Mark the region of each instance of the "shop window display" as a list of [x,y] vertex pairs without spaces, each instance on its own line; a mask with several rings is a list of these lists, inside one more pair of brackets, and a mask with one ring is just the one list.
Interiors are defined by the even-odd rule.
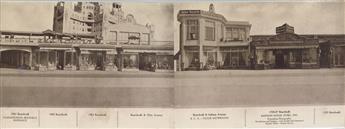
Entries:
[[126,54],[124,55],[123,56],[123,67],[126,69],[138,69],[138,55],[132,54]]
[[157,58],[157,69],[172,70],[173,70],[173,56],[158,55]]

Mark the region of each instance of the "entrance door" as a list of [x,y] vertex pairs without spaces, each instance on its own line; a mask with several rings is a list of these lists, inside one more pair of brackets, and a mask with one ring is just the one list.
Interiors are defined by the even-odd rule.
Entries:
[[0,68],[13,68],[26,69],[30,69],[30,53],[26,51],[16,50],[7,50],[5,51],[0,51]]
[[96,52],[96,68],[94,69],[99,70],[104,70],[104,63],[105,53],[103,52]]
[[154,53],[139,53],[139,70],[154,71],[155,71],[156,67],[155,64],[156,66],[156,57]]
[[329,68],[330,66],[330,45],[328,44],[323,44],[321,45],[320,43],[320,67],[323,68]]
[[57,61],[57,66],[56,66],[58,70],[63,70],[64,69],[65,59],[65,51],[57,51],[57,59],[58,63]]
[[276,68],[285,68],[285,65],[284,54],[280,53],[275,55],[275,60]]

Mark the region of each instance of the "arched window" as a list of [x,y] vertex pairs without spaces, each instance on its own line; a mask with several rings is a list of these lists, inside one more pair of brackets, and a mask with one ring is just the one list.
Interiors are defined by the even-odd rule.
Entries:
[[93,14],[92,13],[88,13],[88,20],[93,20],[94,18]]

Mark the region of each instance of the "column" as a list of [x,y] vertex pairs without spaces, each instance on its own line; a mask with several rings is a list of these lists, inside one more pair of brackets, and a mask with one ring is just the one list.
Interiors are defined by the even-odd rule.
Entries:
[[20,65],[23,66],[25,64],[24,53],[22,50],[20,53],[20,61],[21,59]]
[[216,64],[217,62],[216,67],[219,68],[220,68],[222,64],[220,63],[223,62],[222,57],[220,50],[220,49],[218,46],[216,49],[216,61],[217,59]]
[[47,56],[46,61],[47,61],[45,65],[49,68],[48,63],[49,65],[49,50],[47,50],[46,55]]
[[63,59],[64,63],[63,61],[63,67],[62,65],[63,69],[66,65],[66,51],[63,51],[63,57],[64,61]]
[[119,48],[116,49],[118,56],[117,57],[117,61],[118,65],[117,63],[118,69],[118,71],[122,71],[123,67],[123,53],[121,49]]
[[29,54],[29,67],[32,68],[32,60],[33,56],[33,52],[32,50]]
[[72,50],[71,55],[71,64],[73,67],[75,63],[74,62],[74,52]]
[[141,39],[142,33],[139,33],[139,45],[141,45]]
[[199,45],[199,55],[200,69],[203,69],[204,60],[203,55],[203,44],[204,38],[205,36],[203,32],[204,32],[204,21],[201,19],[198,20],[199,24],[198,23],[199,27],[198,37]]
[[180,65],[180,70],[183,71],[185,67],[185,63],[187,62],[185,58],[187,58],[184,46],[184,42],[186,41],[186,34],[187,36],[186,29],[185,20],[183,20],[180,25],[180,27],[181,39],[179,44],[180,44],[179,48],[180,46],[181,58],[178,60],[180,60],[178,65]]
[[40,58],[40,50],[37,50],[37,55],[36,56],[37,60],[37,64],[40,65],[41,65]]
[[58,58],[57,54],[58,56],[57,51],[54,51],[55,55],[54,53],[55,59],[55,68],[58,64]]
[[200,67],[199,65],[200,69],[203,69],[204,60],[203,57],[203,45],[200,44],[199,47],[199,61]]
[[18,53],[16,53],[16,62],[15,62],[18,67],[20,64],[21,59],[20,58],[20,52]]

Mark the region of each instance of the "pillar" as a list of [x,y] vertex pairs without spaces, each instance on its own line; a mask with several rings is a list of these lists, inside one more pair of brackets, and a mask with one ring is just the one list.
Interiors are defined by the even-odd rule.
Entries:
[[204,60],[203,55],[203,45],[200,44],[199,47],[199,59],[200,65],[200,69],[203,69]]
[[20,57],[20,53],[16,53],[16,62],[15,62],[17,66],[20,66],[21,61],[20,63],[21,60]]
[[49,62],[49,49],[46,53],[47,56],[46,61],[47,61],[45,65],[48,66]]
[[74,52],[72,50],[71,55],[71,65],[73,66],[75,64],[74,61]]
[[32,50],[29,54],[29,67],[31,68],[32,67],[32,63],[33,53]]
[[141,45],[141,39],[142,33],[139,33],[139,40],[138,38],[139,42],[139,45]]
[[22,50],[20,53],[20,57],[19,55],[20,59],[20,66],[24,65],[25,62],[24,57],[24,52]]
[[37,54],[37,64],[40,65],[41,65],[40,58],[40,50],[36,50],[38,51]]
[[117,63],[118,67],[118,71],[122,71],[123,69],[123,50],[119,48],[116,50],[118,55],[117,58],[118,63],[117,61],[118,65]]
[[64,60],[63,64],[62,69],[64,69],[66,65],[66,51],[63,51],[63,60],[64,58],[63,62]]
[[179,64],[180,66],[180,70],[183,71],[185,67],[185,58],[187,58],[185,54],[184,42],[186,41],[186,34],[187,36],[186,29],[185,20],[183,20],[180,25],[180,32],[181,30],[180,35],[180,52],[181,56]]
[[200,69],[203,69],[203,66],[205,61],[203,57],[203,43],[205,35],[203,34],[205,34],[204,31],[204,21],[203,19],[199,19],[198,22],[199,22],[198,26],[199,26],[198,38],[199,44],[199,57],[200,65]]

